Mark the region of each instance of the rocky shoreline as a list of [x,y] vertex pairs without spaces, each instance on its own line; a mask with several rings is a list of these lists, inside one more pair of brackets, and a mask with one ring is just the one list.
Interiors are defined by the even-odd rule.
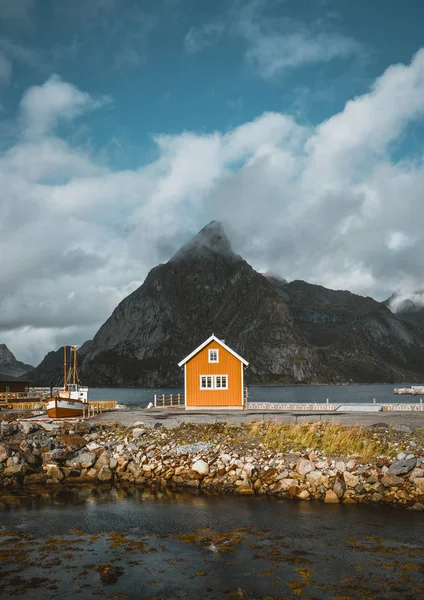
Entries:
[[[296,447],[277,452],[260,425],[229,426],[224,424],[198,425],[187,423],[172,429],[166,429],[159,424],[149,428],[140,422],[129,428],[118,426],[93,425],[87,421],[65,422],[58,428],[47,430],[42,424],[8,415],[8,420],[0,421],[0,492],[24,487],[43,486],[60,486],[104,482],[117,486],[136,485],[154,488],[192,488],[216,493],[250,495],[271,495],[304,501],[319,500],[328,503],[383,503],[419,511],[424,510],[424,459],[423,436],[421,431],[412,432],[406,425],[389,428],[384,422],[367,429],[364,443],[385,444],[386,452],[365,461],[359,454],[329,455],[318,448]],[[324,424],[315,424],[314,435],[331,435]]]

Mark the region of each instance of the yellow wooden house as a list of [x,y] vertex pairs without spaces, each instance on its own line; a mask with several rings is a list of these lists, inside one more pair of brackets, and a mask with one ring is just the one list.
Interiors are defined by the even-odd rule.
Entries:
[[184,383],[185,406],[186,410],[236,410],[244,408],[245,395],[244,384],[244,368],[248,366],[248,362],[231,349],[221,340],[212,334],[206,341],[179,363],[179,367],[184,367]]

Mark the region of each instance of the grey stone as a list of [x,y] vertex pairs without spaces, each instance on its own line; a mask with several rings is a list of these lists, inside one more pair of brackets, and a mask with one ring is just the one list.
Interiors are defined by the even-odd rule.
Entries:
[[[179,445],[175,447],[174,451],[177,455],[192,454],[200,454],[208,451],[213,448],[213,444],[206,442],[196,442],[196,443],[184,445]],[[222,456],[229,457],[228,461],[232,458],[227,455],[221,455],[221,459],[225,464],[226,460]]]
[[388,473],[385,474],[381,480],[382,485],[386,487],[397,486],[402,484],[403,483],[403,479],[395,475],[388,472]]
[[404,424],[393,425],[393,430],[397,432],[412,434],[412,430],[408,425]]
[[33,423],[22,423],[21,426],[21,430],[25,435],[29,435],[29,434],[38,430],[39,429],[38,425],[37,425]]
[[350,487],[355,487],[358,485],[359,481],[359,477],[356,476],[352,474],[347,471],[345,471],[343,475],[346,485]]
[[278,481],[272,489],[272,494],[276,494],[282,492],[288,491],[290,487],[296,486],[299,482],[295,479],[288,478],[286,479],[282,479]]
[[134,428],[132,432],[132,435],[133,439],[137,439],[146,433],[144,428]]
[[301,458],[297,461],[296,470],[300,475],[305,475],[315,470],[315,464],[311,461],[307,459]]
[[112,479],[113,475],[112,471],[110,470],[108,466],[104,465],[103,465],[97,473],[97,478],[101,481],[109,481]]
[[336,494],[339,499],[342,498],[346,490],[346,484],[344,479],[340,477],[338,477],[335,482],[333,488],[334,493]]
[[321,471],[313,471],[309,473],[307,473],[306,477],[307,481],[316,486],[320,485],[324,485],[326,484],[328,480],[328,476],[323,474]]
[[105,465],[109,465],[110,460],[111,456],[109,452],[108,451],[104,451],[99,457],[95,465],[97,470],[98,469],[102,468],[101,467]]
[[77,458],[78,461],[82,468],[89,468],[94,464],[96,460],[96,456],[94,453],[90,452],[84,452],[80,454],[79,454]]
[[395,462],[390,465],[388,472],[393,475],[402,475],[407,473],[415,467],[417,462],[415,458],[405,458]]
[[91,431],[91,426],[89,422],[84,420],[82,420],[75,423],[74,427],[74,431],[79,434],[88,433]]

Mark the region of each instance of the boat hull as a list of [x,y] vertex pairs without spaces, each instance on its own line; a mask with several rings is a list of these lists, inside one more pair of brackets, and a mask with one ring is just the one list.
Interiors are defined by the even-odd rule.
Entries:
[[88,406],[88,404],[77,400],[72,400],[58,397],[60,398],[51,398],[46,404],[47,411],[48,417],[53,418],[66,418],[82,416],[84,407]]

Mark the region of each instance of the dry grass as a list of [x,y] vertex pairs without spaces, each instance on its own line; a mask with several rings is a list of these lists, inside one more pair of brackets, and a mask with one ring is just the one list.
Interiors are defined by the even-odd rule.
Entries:
[[319,451],[326,455],[334,457],[340,456],[344,457],[355,454],[365,460],[369,460],[381,455],[389,450],[387,442],[375,438],[370,430],[363,427],[356,427],[336,425],[331,423],[322,423],[287,425],[278,424],[270,422],[262,422],[250,424],[250,434],[271,449],[278,452],[303,451],[307,449]]

